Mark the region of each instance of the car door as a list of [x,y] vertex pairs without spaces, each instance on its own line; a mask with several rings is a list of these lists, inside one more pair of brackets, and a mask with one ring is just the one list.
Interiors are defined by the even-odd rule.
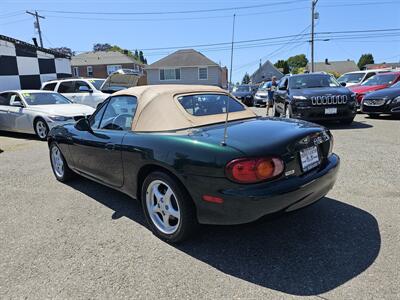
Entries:
[[9,124],[10,130],[21,132],[29,133],[33,133],[33,125],[26,110],[27,110],[26,106],[21,96],[17,93],[9,93],[9,103],[7,119],[7,123]]
[[279,84],[277,89],[274,94],[274,99],[277,111],[281,113],[284,113],[285,107],[285,103],[287,95],[288,81],[288,77],[283,77],[285,78],[282,78]]
[[132,96],[116,96],[111,98],[101,106],[91,118],[90,121],[92,131],[84,133],[79,139],[75,138],[70,148],[74,159],[75,168],[82,172],[103,182],[112,186],[119,187],[123,185],[122,146],[123,139],[127,132],[131,130],[133,116],[136,110],[137,102],[136,98]]
[[75,89],[75,81],[73,80],[70,80],[66,81],[61,81],[58,86],[57,88],[57,92],[68,98],[70,100],[74,102],[79,103],[79,102],[76,96]]
[[9,128],[8,122],[7,121],[8,117],[9,99],[9,93],[1,93],[0,96],[0,130],[8,130]]

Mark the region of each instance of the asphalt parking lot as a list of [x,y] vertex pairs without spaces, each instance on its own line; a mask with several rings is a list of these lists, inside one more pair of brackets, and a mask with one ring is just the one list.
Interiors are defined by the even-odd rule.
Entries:
[[[171,246],[155,238],[145,226],[141,209],[137,202],[120,193],[85,179],[79,179],[67,184],[58,183],[51,172],[47,144],[27,135],[0,133],[0,237],[0,299],[17,298],[39,299],[48,298],[118,298],[145,299],[186,298],[230,299],[235,298],[258,299],[294,298],[300,295],[312,299],[400,299],[400,119],[385,117],[373,119],[359,114],[352,126],[329,125],[335,137],[334,151],[341,156],[342,162],[338,180],[334,188],[324,199],[305,209],[277,218],[267,218],[249,225],[222,227],[205,225],[196,238],[178,246]],[[265,109],[255,109],[262,114]]]

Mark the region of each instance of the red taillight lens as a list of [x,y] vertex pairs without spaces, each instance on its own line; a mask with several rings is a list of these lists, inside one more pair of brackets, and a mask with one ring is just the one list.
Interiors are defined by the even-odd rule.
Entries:
[[280,158],[272,157],[270,158],[248,158],[236,159],[227,164],[226,169],[226,174],[228,178],[236,182],[243,183],[254,183],[263,181],[274,178],[278,176],[283,172],[284,166],[283,162]]
[[359,104],[360,102],[361,104],[362,99],[363,101],[364,94],[356,94],[356,98]]

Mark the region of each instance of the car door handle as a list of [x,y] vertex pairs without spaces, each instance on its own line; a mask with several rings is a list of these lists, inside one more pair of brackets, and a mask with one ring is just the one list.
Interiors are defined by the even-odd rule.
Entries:
[[106,144],[105,149],[110,151],[115,150],[115,145],[113,144]]

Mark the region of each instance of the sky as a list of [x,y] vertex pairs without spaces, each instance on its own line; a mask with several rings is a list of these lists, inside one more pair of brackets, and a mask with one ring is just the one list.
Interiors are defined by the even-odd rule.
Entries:
[[[151,63],[178,49],[191,48],[198,50],[217,63],[230,67],[233,13],[236,14],[234,41],[236,41],[234,52],[232,82],[241,81],[245,72],[252,73],[258,68],[260,61],[270,60],[274,63],[279,59],[286,59],[293,55],[305,53],[310,60],[310,47],[309,38],[311,18],[311,0],[249,0],[245,1],[231,0],[163,0],[132,1],[124,0],[67,0],[36,0],[32,1],[12,0],[0,0],[0,34],[30,42],[36,34],[33,25],[33,17],[25,13],[26,10],[37,11],[46,18],[40,20],[45,47],[68,47],[77,52],[90,51],[95,43],[106,43],[118,45],[125,49],[143,49],[146,59]],[[317,40],[315,44],[315,61],[351,59],[357,61],[362,53],[372,53],[376,62],[400,62],[400,0],[319,0],[316,7],[319,16],[315,28]],[[324,32],[341,32],[344,31],[358,31],[354,33],[342,33],[320,34]],[[369,31],[367,30],[399,29],[392,31]],[[242,41],[259,40],[248,42]]]

